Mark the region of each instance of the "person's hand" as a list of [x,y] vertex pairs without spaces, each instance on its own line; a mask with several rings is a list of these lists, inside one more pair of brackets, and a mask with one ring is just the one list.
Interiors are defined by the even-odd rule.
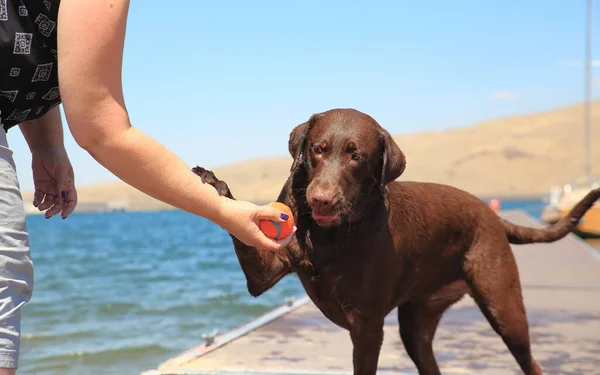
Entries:
[[60,213],[63,219],[70,215],[76,207],[77,201],[77,194],[74,182],[74,175],[72,167],[66,151],[63,147],[55,147],[36,150],[32,150],[32,167],[35,192],[34,191],[33,205],[41,211],[46,211],[45,216],[47,219]]
[[269,206],[259,206],[246,201],[234,200],[223,197],[223,203],[221,209],[220,225],[245,244],[249,246],[272,251],[277,251],[288,244],[291,240],[297,228],[294,226],[292,233],[285,238],[280,240],[269,239],[259,228],[259,220],[264,219],[280,222],[286,221],[285,213],[283,219],[281,211]]

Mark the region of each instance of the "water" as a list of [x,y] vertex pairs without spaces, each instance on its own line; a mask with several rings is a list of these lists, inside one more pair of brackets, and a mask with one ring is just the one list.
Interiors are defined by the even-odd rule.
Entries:
[[[289,276],[259,298],[252,298],[247,292],[244,279],[228,236],[221,228],[202,218],[178,211],[152,213],[113,213],[72,215],[68,220],[46,220],[40,216],[28,216],[32,255],[35,266],[35,285],[33,299],[24,307],[22,352],[19,374],[58,375],[138,374],[202,342],[201,335],[217,329],[221,332],[243,323],[283,303],[286,297],[302,295],[304,291],[295,276]],[[503,202],[503,209],[521,208],[538,218],[544,205],[540,201]]]
[[63,374],[138,374],[142,370],[154,368],[162,361],[202,342],[201,333],[210,333],[213,329],[226,330],[283,303],[287,296],[302,294],[301,284],[292,277],[287,278],[259,299],[250,298],[229,237],[221,228],[204,219],[182,212],[161,212],[157,213],[114,213],[73,215],[67,220],[47,220],[39,216],[28,216],[32,255],[35,266],[35,285],[33,299],[24,307],[22,353],[20,374],[52,375]]

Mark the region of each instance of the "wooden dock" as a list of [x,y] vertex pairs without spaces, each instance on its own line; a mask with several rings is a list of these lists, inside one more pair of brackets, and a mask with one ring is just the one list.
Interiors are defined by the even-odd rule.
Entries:
[[[571,235],[555,243],[513,246],[521,275],[534,355],[546,375],[600,374],[600,253],[575,236]],[[163,363],[155,370],[145,371],[144,375],[260,375],[268,374],[291,375],[331,375],[352,374],[352,348],[348,333],[327,320],[307,297],[303,296],[214,339],[207,347],[206,342]],[[434,348],[438,362],[444,374],[474,374],[489,375],[520,374],[517,364],[500,338],[492,329],[468,296],[445,313],[435,337]],[[394,310],[386,320],[384,343],[380,358],[378,375],[416,374],[416,369],[406,353],[400,339]],[[519,210],[499,213],[514,223],[532,226],[542,225]]]

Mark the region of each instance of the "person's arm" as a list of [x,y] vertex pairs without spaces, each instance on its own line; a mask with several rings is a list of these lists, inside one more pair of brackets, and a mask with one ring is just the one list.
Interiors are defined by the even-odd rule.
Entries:
[[31,120],[19,124],[19,127],[30,150],[32,152],[43,149],[56,148],[64,148],[64,141],[62,123],[60,116],[59,106],[56,106],[39,119]]
[[32,167],[34,187],[33,205],[41,211],[46,211],[45,216],[49,218],[60,213],[63,219],[69,216],[75,208],[77,203],[77,192],[75,186],[73,170],[64,145],[63,129],[59,106],[56,106],[40,118],[23,122],[19,126],[32,154]]
[[198,179],[186,164],[160,143],[130,125],[121,85],[121,68],[129,0],[66,0],[61,2],[58,20],[58,50],[60,91],[68,124],[76,142],[87,151],[101,164],[125,182],[162,201],[213,220],[218,219],[222,199],[212,187],[198,183]]
[[60,91],[68,124],[76,142],[87,151],[102,165],[128,184],[157,199],[184,210],[204,217],[241,236],[242,241],[275,251],[281,247],[258,231],[258,217],[275,218],[281,214],[276,209],[255,209],[247,202],[235,202],[219,196],[215,188],[204,184],[181,159],[163,145],[134,127],[130,123],[123,95],[121,76],[123,51],[129,0],[61,0],[58,19],[58,50]]

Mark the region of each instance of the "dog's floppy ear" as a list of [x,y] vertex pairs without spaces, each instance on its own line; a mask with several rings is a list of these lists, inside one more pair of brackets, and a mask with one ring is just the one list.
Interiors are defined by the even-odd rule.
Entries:
[[308,128],[309,120],[295,127],[290,134],[288,145],[289,153],[293,157],[293,161],[290,171],[295,171],[304,161],[305,141],[308,134]]
[[405,156],[397,144],[385,129],[380,129],[380,139],[382,151],[382,167],[380,181],[380,186],[382,187],[398,178],[404,171],[406,166],[406,160]]
[[290,155],[295,159],[299,156],[299,152],[306,136],[306,130],[308,125],[308,121],[295,127],[290,134],[288,143],[288,147]]
[[295,127],[290,134],[288,145],[289,152],[294,160],[290,171],[295,171],[298,166],[304,162],[306,146],[306,140],[311,129],[318,115],[319,114],[313,114],[309,120]]

